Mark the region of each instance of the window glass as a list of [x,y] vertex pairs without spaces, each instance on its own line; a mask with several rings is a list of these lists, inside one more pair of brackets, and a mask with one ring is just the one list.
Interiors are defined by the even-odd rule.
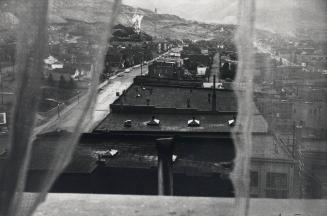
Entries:
[[[25,213],[31,214],[48,193],[78,193],[141,195],[171,195],[178,196],[235,198],[235,208],[246,215],[251,201],[248,197],[288,199],[325,199],[327,180],[327,122],[327,53],[326,2],[322,0],[220,0],[177,0],[123,0],[2,0],[0,7],[0,215]],[[29,198],[25,198],[26,192],[33,192]]]

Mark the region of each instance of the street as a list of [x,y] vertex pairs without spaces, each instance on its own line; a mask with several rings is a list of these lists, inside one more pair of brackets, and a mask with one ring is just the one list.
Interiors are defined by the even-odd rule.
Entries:
[[[109,79],[106,85],[101,88],[98,94],[97,100],[93,114],[92,119],[88,125],[83,132],[91,132],[96,126],[100,122],[110,113],[109,105],[115,101],[117,97],[116,92],[122,93],[122,91],[128,88],[133,82],[133,80],[136,76],[141,75],[141,67],[134,67],[136,68],[131,68],[131,72],[127,73],[122,72],[110,78]],[[60,112],[60,118],[56,116],[51,117],[46,123],[35,128],[34,134],[44,133],[57,130],[65,130],[71,132],[73,132],[78,119],[84,113],[81,113],[87,100],[86,96],[82,96],[79,101],[73,103]],[[142,69],[144,74],[146,74],[148,70],[146,64]]]

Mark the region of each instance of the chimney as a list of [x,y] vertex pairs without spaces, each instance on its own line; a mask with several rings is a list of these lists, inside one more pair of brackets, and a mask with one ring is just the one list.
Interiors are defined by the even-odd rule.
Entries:
[[156,146],[158,154],[158,191],[159,195],[173,195],[173,173],[172,169],[173,167],[173,163],[172,159],[173,155],[174,143],[173,138],[161,138],[156,140]]
[[212,101],[212,111],[215,112],[216,112],[216,77],[214,74],[213,79],[213,86]]

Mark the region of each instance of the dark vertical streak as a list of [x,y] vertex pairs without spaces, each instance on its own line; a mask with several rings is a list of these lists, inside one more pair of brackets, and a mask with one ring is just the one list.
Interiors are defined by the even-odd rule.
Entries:
[[96,99],[97,88],[99,80],[100,73],[102,72],[104,65],[104,59],[109,40],[108,39],[111,35],[111,31],[114,25],[116,19],[119,13],[119,9],[121,4],[121,0],[115,0],[110,17],[109,23],[107,27],[107,31],[102,35],[101,40],[101,45],[102,49],[100,49],[97,56],[95,56],[96,61],[95,64],[95,72],[93,75],[91,85],[89,90],[87,94],[88,98],[86,104],[82,109],[79,117],[76,121],[76,126],[73,134],[69,137],[61,140],[60,139],[55,153],[53,156],[53,161],[50,165],[50,169],[47,175],[43,180],[43,185],[40,185],[40,189],[39,193],[29,211],[28,215],[32,214],[36,208],[38,204],[44,200],[50,188],[56,179],[59,175],[69,163],[81,133],[88,123],[89,119],[92,115],[93,110]]
[[1,215],[16,215],[18,207],[21,201],[22,193],[24,189],[26,175],[30,157],[31,149],[31,138],[33,130],[35,118],[39,101],[41,94],[40,88],[42,84],[43,70],[43,59],[45,51],[46,39],[47,16],[48,0],[27,0],[19,4],[24,6],[19,17],[20,22],[19,27],[17,47],[17,58],[16,62],[17,70],[16,72],[18,81],[14,114],[13,115],[13,124],[10,129],[11,133],[11,137],[8,157],[4,162],[3,170],[1,170],[2,180],[1,185],[2,189],[1,198]]

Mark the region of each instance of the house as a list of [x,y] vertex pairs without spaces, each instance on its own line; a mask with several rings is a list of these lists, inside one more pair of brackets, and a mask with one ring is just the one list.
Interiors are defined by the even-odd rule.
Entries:
[[183,62],[177,59],[160,59],[153,62],[153,63],[148,66],[149,71],[148,74],[149,77],[166,78],[175,79],[179,79],[177,78],[183,76],[183,72],[181,67]]

